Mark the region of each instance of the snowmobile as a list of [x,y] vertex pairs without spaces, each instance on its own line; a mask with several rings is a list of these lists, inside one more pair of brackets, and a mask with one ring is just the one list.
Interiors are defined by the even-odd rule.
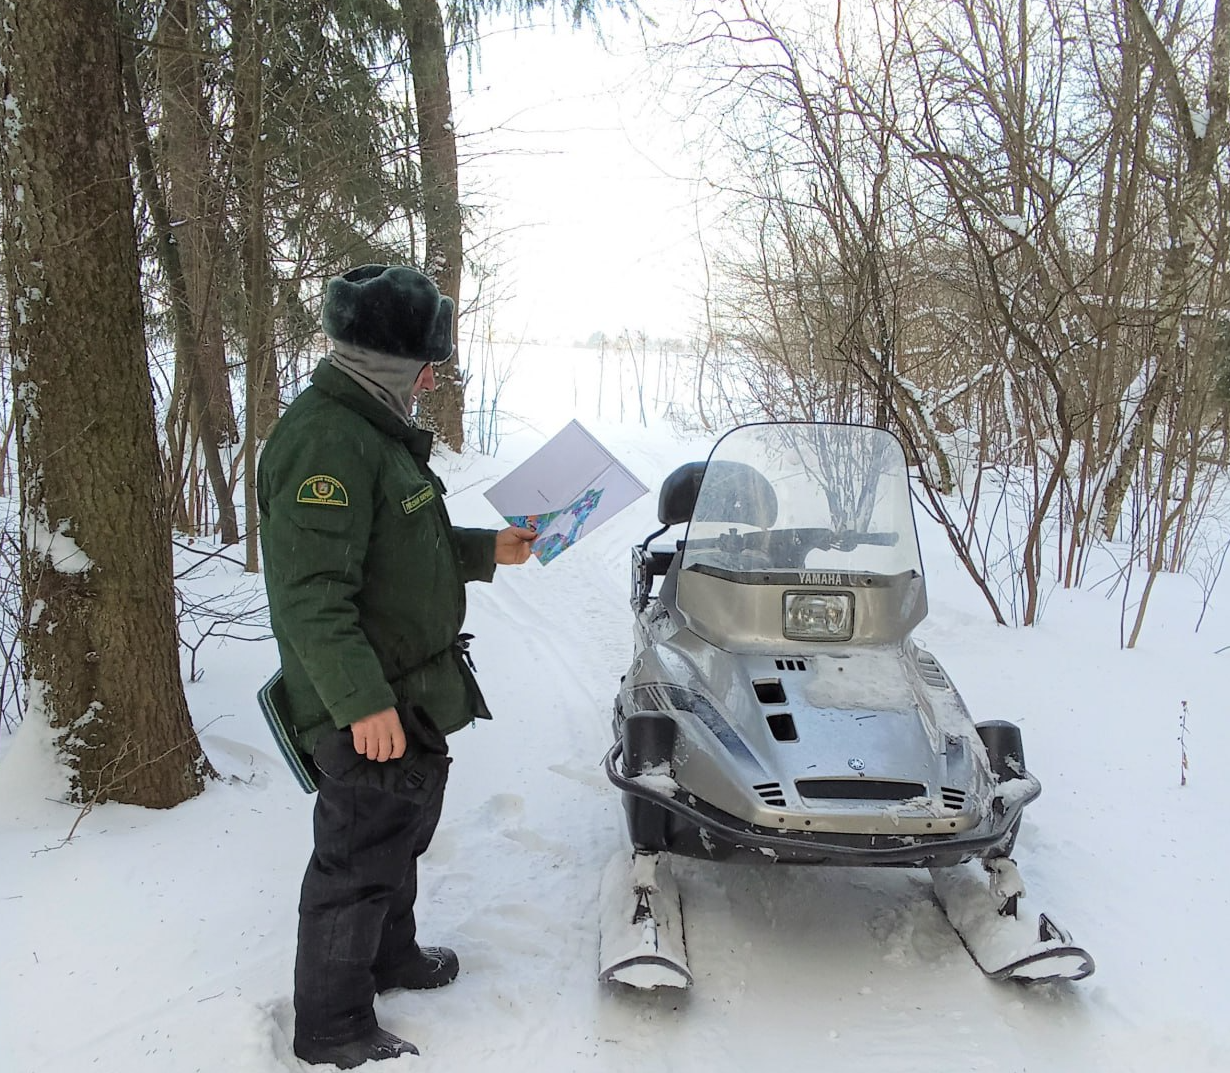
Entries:
[[[1025,887],[1011,855],[1024,808],[1041,794],[1040,781],[1025,765],[1021,732],[1003,719],[976,723],[940,662],[911,638],[928,607],[904,449],[893,435],[877,428],[834,423],[764,423],[739,426],[719,439],[706,462],[687,463],[668,476],[660,491],[657,529],[631,550],[635,652],[614,703],[613,742],[604,760],[607,777],[620,790],[633,851],[616,854],[603,875],[600,897],[600,978],[641,988],[690,986],[680,897],[669,857],[841,866],[929,868],[937,901],[980,969],[990,977],[1034,982],[1088,977],[1095,963],[1046,913],[1031,922],[1017,911]],[[685,537],[665,547],[653,543],[673,526],[687,524]]]

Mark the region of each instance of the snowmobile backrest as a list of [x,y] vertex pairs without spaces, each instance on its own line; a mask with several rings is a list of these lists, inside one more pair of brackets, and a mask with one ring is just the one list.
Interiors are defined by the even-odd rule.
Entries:
[[685,523],[691,519],[693,509],[706,466],[705,462],[691,462],[680,466],[668,476],[661,487],[658,508],[658,520],[664,526],[668,526]]
[[[660,494],[658,512],[659,521],[665,526],[688,522],[695,516],[696,520],[751,524],[765,527],[772,526],[777,514],[777,498],[771,484],[758,470],[742,462],[720,460],[712,463],[689,462],[675,470],[664,482]],[[698,494],[707,474],[706,493],[700,513],[696,513]]]

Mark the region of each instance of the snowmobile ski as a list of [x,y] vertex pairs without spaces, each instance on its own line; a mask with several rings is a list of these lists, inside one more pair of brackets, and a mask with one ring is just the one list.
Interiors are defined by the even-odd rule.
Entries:
[[1017,900],[1025,894],[1015,863],[1005,857],[985,862],[982,868],[972,864],[930,869],[937,901],[977,967],[991,980],[1015,980],[1030,984],[1061,980],[1080,980],[1094,973],[1094,959],[1083,949],[1074,945],[1070,935],[1043,912],[1035,923],[1016,917]]
[[687,988],[693,981],[686,959],[681,902],[677,887],[667,861],[656,853],[621,851],[611,859],[603,875],[600,892],[599,980],[604,983],[618,982],[640,989],[664,987]]

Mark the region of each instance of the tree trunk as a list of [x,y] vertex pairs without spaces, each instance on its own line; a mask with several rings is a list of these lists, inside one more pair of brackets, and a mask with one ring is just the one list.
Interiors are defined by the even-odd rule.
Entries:
[[259,570],[256,477],[257,436],[266,432],[259,417],[266,375],[272,365],[269,326],[272,321],[265,228],[265,158],[262,134],[263,114],[263,54],[262,25],[255,0],[239,0],[233,8],[235,91],[236,108],[235,141],[238,170],[238,191],[246,320],[244,485],[246,534],[246,567],[251,573]]
[[11,328],[22,518],[22,577],[28,717],[48,719],[71,771],[71,796],[81,803],[112,800],[169,808],[199,792],[208,769],[189,719],[179,668],[169,535],[144,340],[127,142],[125,138],[117,12],[114,0],[23,0],[21,17],[6,20],[0,58],[7,77],[4,137],[4,269]]
[[[409,48],[420,152],[420,185],[426,252],[422,270],[434,279],[441,292],[453,298],[458,312],[462,261],[462,238],[457,155],[444,29],[438,0],[400,0]],[[455,353],[437,373],[437,386],[421,403],[430,424],[450,447],[459,451],[463,442],[464,387]],[[459,320],[455,315],[453,331],[455,341]]]
[[188,285],[170,215],[155,169],[141,100],[140,89],[132,40],[127,36],[121,40],[122,73],[128,105],[127,120],[141,184],[157,235],[159,257],[170,293],[177,361],[183,371],[190,401],[190,413],[199,432],[198,437],[210,483],[218,507],[220,536],[224,544],[235,544],[239,540],[236,514],[219,447],[222,436],[214,426],[206,379],[199,358],[199,335],[191,309]]
[[199,0],[167,0],[159,23],[157,57],[161,95],[160,155],[165,168],[166,201],[175,229],[195,334],[193,351],[202,401],[208,415],[207,428],[221,448],[238,442],[238,433],[225,357],[219,276],[222,201],[211,144],[216,136],[205,90]]

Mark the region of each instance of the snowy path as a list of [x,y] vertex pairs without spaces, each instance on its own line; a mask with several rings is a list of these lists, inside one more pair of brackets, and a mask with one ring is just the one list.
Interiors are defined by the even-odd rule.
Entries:
[[[934,533],[923,533],[933,612],[920,635],[945,665],[979,717],[1018,720],[1045,793],[1027,815],[1016,853],[1031,893],[1022,908],[1051,910],[1097,958],[1098,974],[1081,984],[1030,989],[985,982],[938,911],[924,873],[677,863],[696,985],[690,993],[644,994],[597,986],[597,886],[605,861],[627,845],[619,799],[599,768],[609,741],[612,694],[632,652],[627,595],[628,547],[653,527],[655,493],[548,566],[502,572],[493,586],[473,586],[470,621],[479,675],[497,719],[452,737],[454,762],[442,825],[422,868],[422,936],[457,946],[464,970],[454,986],[427,995],[396,994],[377,1003],[382,1022],[418,1043],[424,1057],[390,1064],[388,1070],[698,1073],[750,1070],[857,1069],[864,1073],[1146,1073],[1227,1069],[1224,966],[1230,960],[1222,824],[1230,799],[1218,759],[1230,752],[1225,700],[1230,656],[1213,654],[1230,624],[1224,614],[1192,640],[1189,589],[1160,586],[1146,645],[1133,654],[1115,648],[1114,609],[1097,594],[1056,595],[1040,629],[996,630]],[[301,1069],[287,1046],[297,887],[308,851],[311,802],[284,771],[251,699],[275,660],[271,644],[233,644],[203,654],[206,676],[188,695],[208,752],[227,779],[169,814],[107,805],[86,819],[72,843],[51,851],[71,826],[74,811],[49,800],[58,790],[43,740],[23,732],[7,751],[0,773],[0,1068],[6,1073],[273,1073]],[[666,471],[704,451],[630,429],[601,434],[652,488]],[[511,463],[468,459],[450,478],[459,523],[489,524],[478,490]],[[1175,735],[1180,699],[1192,709],[1192,785],[1179,790]]]

